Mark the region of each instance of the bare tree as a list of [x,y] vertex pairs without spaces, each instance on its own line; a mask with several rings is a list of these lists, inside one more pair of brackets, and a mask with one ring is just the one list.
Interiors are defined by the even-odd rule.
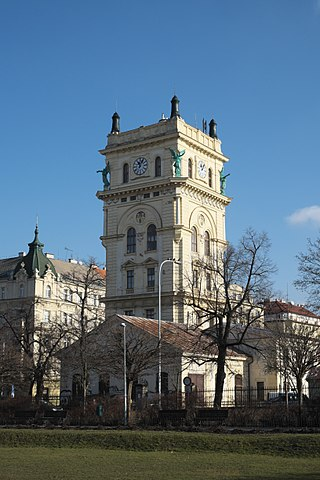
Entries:
[[308,293],[308,305],[314,310],[320,312],[320,238],[318,238],[314,241],[308,240],[307,253],[300,253],[297,255],[298,263],[299,278],[295,283],[296,288]]
[[[141,377],[158,367],[159,356],[158,345],[158,340],[146,332],[132,327],[129,323],[126,326],[126,363],[127,385],[127,396],[129,400],[129,407],[128,411],[130,420],[131,406],[131,402],[134,383],[137,383]],[[116,377],[123,378],[124,367],[122,359],[124,358],[124,340],[123,329],[119,324],[115,324],[109,329],[108,336],[105,363],[107,370]]]
[[77,347],[74,351],[75,355],[73,359],[74,364],[80,371],[81,392],[83,397],[83,406],[85,411],[86,405],[86,400],[89,384],[89,368],[94,360],[95,351],[89,341],[93,329],[105,319],[104,309],[101,305],[99,299],[105,292],[105,271],[98,268],[94,259],[90,259],[87,263],[71,265],[71,268],[63,275],[64,287],[62,294],[62,299],[65,305],[69,305],[71,308],[66,318],[66,323],[68,323],[68,338],[70,342],[77,342]]
[[292,383],[298,394],[299,407],[301,412],[303,396],[303,382],[310,371],[314,368],[320,366],[320,326],[289,321],[285,323],[282,322],[278,323],[273,322],[269,327],[270,339],[266,346],[265,352],[265,356],[268,368],[271,370],[277,371],[283,375],[285,382],[285,389],[288,390],[290,383]]
[[259,234],[249,228],[241,239],[237,247],[229,245],[209,257],[195,259],[193,265],[193,275],[188,282],[187,289],[191,292],[187,302],[197,316],[198,329],[210,326],[203,332],[211,338],[211,342],[216,345],[218,349],[214,404],[217,408],[221,407],[224,386],[226,358],[228,349],[247,344],[247,336],[249,328],[260,323],[263,316],[263,309],[258,306],[264,299],[269,297],[271,288],[270,275],[276,270],[269,258],[270,243],[266,234]]
[[34,387],[36,388],[36,393],[35,397],[37,402],[42,398],[45,379],[49,377],[53,370],[55,361],[54,356],[61,346],[61,342],[66,334],[66,329],[58,322],[53,319],[48,323],[39,321],[35,316],[35,306],[39,304],[39,300],[34,301],[25,301],[18,307],[14,308],[6,313],[2,313],[0,318],[2,327],[2,331],[9,340],[10,349],[6,354],[11,354],[13,362],[11,365],[11,376],[15,384],[28,384],[27,393],[32,398]]

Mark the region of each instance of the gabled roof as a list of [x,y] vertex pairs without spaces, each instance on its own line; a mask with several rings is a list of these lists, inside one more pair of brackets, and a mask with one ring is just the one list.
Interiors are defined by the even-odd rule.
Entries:
[[271,315],[283,313],[291,313],[300,316],[310,317],[320,319],[320,317],[314,313],[310,311],[301,305],[296,305],[292,303],[288,302],[284,302],[280,300],[270,301],[265,303],[265,315]]
[[[218,351],[217,346],[213,344],[212,340],[200,328],[191,328],[184,324],[162,321],[161,324],[161,331],[162,341],[177,348],[185,353],[190,353],[202,355],[218,356]],[[142,317],[137,317],[117,314],[118,319],[144,331],[157,338],[158,338],[158,320],[147,319]],[[229,349],[227,353],[228,357],[244,357],[233,350]]]

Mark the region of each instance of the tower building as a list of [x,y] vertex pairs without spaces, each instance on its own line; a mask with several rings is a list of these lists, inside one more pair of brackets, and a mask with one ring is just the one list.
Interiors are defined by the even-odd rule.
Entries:
[[[163,320],[186,323],[191,319],[182,298],[187,294],[187,278],[193,276],[193,265],[196,258],[214,255],[216,249],[226,244],[225,219],[225,208],[231,201],[225,194],[225,179],[223,168],[228,159],[222,152],[220,140],[217,135],[216,124],[213,118],[209,124],[209,134],[206,133],[206,121],[202,131],[186,123],[180,115],[178,98],[174,96],[171,101],[171,118],[161,118],[159,122],[121,133],[119,116],[116,112],[112,118],[112,127],[107,139],[107,146],[99,152],[105,157],[105,166],[102,171],[103,189],[97,192],[97,197],[103,201],[104,219],[104,230],[101,239],[106,251],[107,276],[106,307],[107,317],[115,313],[133,315],[150,318],[159,318],[159,279],[161,290],[161,316]],[[176,260],[163,263],[167,259]]]

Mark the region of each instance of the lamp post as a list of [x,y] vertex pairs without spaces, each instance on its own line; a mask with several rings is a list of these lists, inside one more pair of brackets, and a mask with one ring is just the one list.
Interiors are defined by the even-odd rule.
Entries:
[[161,409],[161,403],[162,385],[161,378],[162,368],[161,345],[161,318],[162,314],[161,307],[161,275],[163,266],[167,263],[175,263],[180,264],[180,261],[176,261],[175,259],[167,259],[163,261],[162,261],[159,268],[158,283],[158,339],[159,349],[158,372],[158,382],[159,404],[159,409]]
[[123,345],[124,349],[123,358],[124,381],[124,425],[127,426],[127,400],[127,376],[126,355],[126,325],[124,322],[120,324],[123,328]]

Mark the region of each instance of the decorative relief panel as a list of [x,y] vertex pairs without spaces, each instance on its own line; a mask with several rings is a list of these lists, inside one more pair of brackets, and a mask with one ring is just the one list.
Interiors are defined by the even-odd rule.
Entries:
[[141,211],[139,211],[136,215],[136,221],[139,225],[140,224],[144,223],[146,215],[145,216],[145,212]]

